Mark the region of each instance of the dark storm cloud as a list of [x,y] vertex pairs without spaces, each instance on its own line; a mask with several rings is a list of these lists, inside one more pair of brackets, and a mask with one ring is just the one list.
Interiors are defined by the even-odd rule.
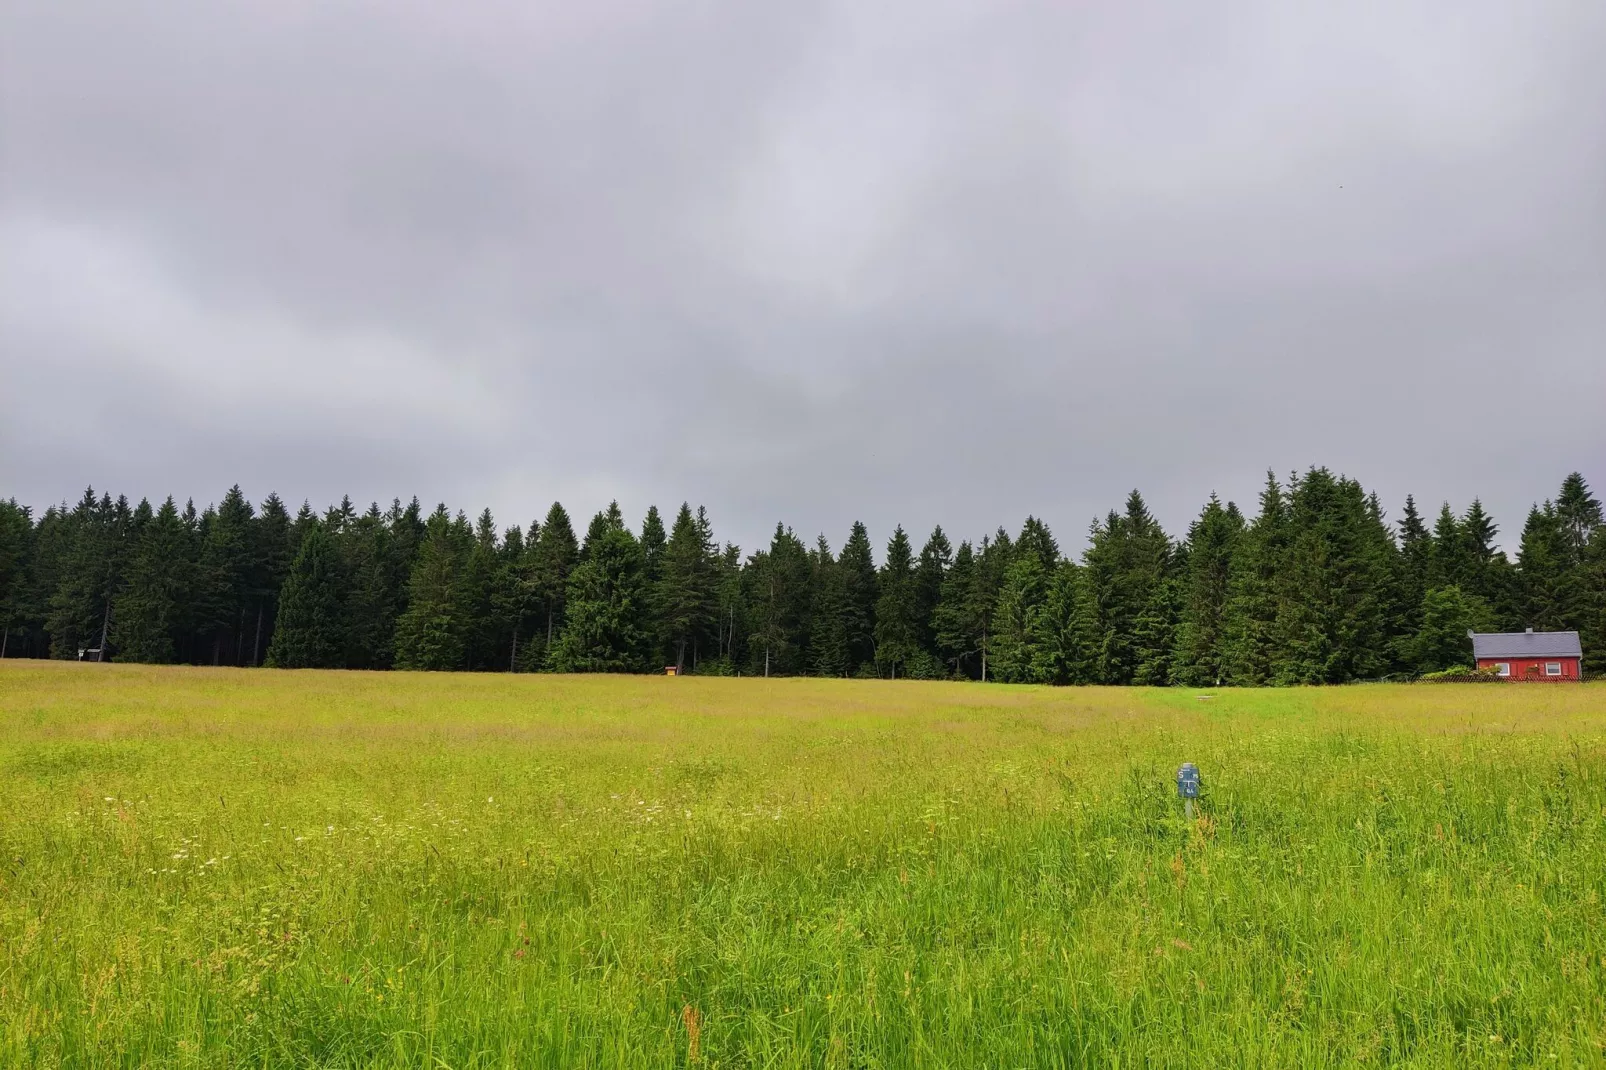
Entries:
[[1529,504],[1574,467],[1606,486],[1606,10],[1598,3],[1099,4],[511,3],[11,0],[0,21],[0,491],[40,504],[96,486],[215,499],[229,483],[315,501],[418,494],[522,522],[558,496],[582,515],[617,496],[629,511],[706,501],[721,533],[749,545],[779,519],[838,542],[856,516],[882,541],[895,521],[923,531],[938,520],[968,537],[1038,512],[1074,547],[1088,523],[1139,485],[1176,532],[1212,489],[1250,505],[1264,472],[1326,462],[1399,500],[1484,497],[1512,536]]

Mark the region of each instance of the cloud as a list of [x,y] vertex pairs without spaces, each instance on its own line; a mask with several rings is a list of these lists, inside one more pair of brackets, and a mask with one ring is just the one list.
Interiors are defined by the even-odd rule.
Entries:
[[17,0],[0,20],[0,490],[37,503],[75,496],[83,484],[212,500],[233,482],[296,499],[423,497],[523,521],[558,496],[582,517],[615,496],[631,511],[706,501],[723,536],[751,545],[780,520],[838,542],[858,517],[882,540],[896,522],[974,537],[1031,512],[1048,517],[1067,546],[1136,484],[1178,532],[1212,489],[1250,504],[1266,469],[1329,463],[1380,489],[1387,501],[1483,498],[1513,535],[1527,506],[1575,467],[1606,485],[1606,285],[1606,10],[1581,0],[1443,5],[1129,4],[561,3],[184,0],[151,11],[88,0]]

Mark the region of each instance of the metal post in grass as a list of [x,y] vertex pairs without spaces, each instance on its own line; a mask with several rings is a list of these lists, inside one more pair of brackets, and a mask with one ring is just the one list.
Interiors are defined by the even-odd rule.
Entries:
[[1194,817],[1194,801],[1200,794],[1200,773],[1198,768],[1193,762],[1186,762],[1179,768],[1176,779],[1178,795],[1184,800],[1186,817],[1191,822]]

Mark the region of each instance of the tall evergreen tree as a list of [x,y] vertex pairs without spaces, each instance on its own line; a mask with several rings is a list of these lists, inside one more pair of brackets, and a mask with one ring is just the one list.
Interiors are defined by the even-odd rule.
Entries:
[[[712,532],[696,517],[684,501],[675,518],[672,529],[658,556],[655,603],[659,642],[672,657],[678,673],[685,670],[689,653],[695,661],[702,642],[712,637],[718,609]],[[649,582],[654,582],[648,567]]]
[[1173,669],[1177,682],[1194,687],[1219,685],[1226,676],[1227,648],[1227,614],[1234,554],[1244,530],[1243,518],[1232,502],[1224,507],[1213,493],[1188,535],[1184,587]]
[[1005,580],[1005,575],[1013,556],[1013,542],[1001,526],[991,538],[983,536],[975,562],[970,590],[972,604],[969,608],[969,614],[975,626],[978,645],[980,679],[984,682],[990,678],[989,674],[994,626],[994,615]]
[[283,668],[338,668],[344,665],[345,642],[343,602],[345,578],[338,548],[334,539],[317,520],[312,520],[302,531],[300,544],[279,600],[279,610],[267,661],[268,666]]
[[1524,526],[1518,556],[1520,583],[1519,612],[1521,625],[1543,631],[1565,629],[1570,617],[1571,600],[1568,539],[1553,503],[1547,500],[1542,506],[1533,506]]
[[550,653],[551,668],[560,672],[641,672],[646,666],[652,639],[643,626],[647,595],[644,558],[639,540],[625,527],[616,505],[593,521],[579,562],[569,579],[565,628]]
[[940,598],[934,614],[935,643],[937,651],[952,667],[952,674],[957,676],[970,674],[970,663],[979,655],[982,626],[974,614],[978,602],[974,596],[975,574],[975,556],[970,542],[962,541],[944,578]]
[[13,629],[24,629],[32,611],[28,582],[33,565],[32,556],[34,528],[30,510],[13,499],[0,500],[0,658],[4,658],[9,651]]
[[346,665],[358,669],[390,668],[394,661],[394,646],[401,591],[401,578],[395,561],[396,541],[392,526],[374,503],[367,512],[351,521],[341,540],[345,573],[349,579],[345,610]]
[[867,529],[861,522],[855,522],[838,559],[844,591],[843,629],[847,644],[850,674],[856,674],[875,663],[876,608],[879,598],[879,582]]
[[1291,538],[1284,564],[1277,577],[1278,609],[1276,628],[1280,656],[1273,675],[1279,683],[1333,683],[1380,675],[1388,669],[1386,585],[1392,568],[1380,550],[1392,543],[1380,517],[1371,511],[1364,490],[1352,480],[1336,477],[1324,468],[1312,468],[1302,477],[1291,480],[1289,499]]
[[1048,579],[1039,553],[1030,545],[1017,545],[1005,573],[992,618],[991,670],[995,678],[1006,683],[1032,682],[1036,658],[1037,621],[1047,599]]
[[905,670],[921,653],[921,623],[919,617],[919,603],[912,547],[907,535],[899,524],[888,544],[886,560],[878,576],[879,595],[876,608],[876,660],[895,680],[901,667]]
[[256,515],[237,483],[230,488],[215,511],[208,510],[196,578],[196,623],[201,634],[203,655],[213,664],[241,664],[244,656],[247,604],[250,598],[253,566],[252,526]]
[[789,528],[778,523],[769,548],[752,555],[743,576],[750,629],[748,644],[751,670],[764,676],[796,674],[808,666],[806,640],[809,631],[810,581],[812,571],[808,551]]
[[1605,522],[1601,501],[1595,498],[1581,473],[1575,471],[1566,477],[1555,502],[1556,516],[1568,554],[1569,567],[1584,561],[1586,550],[1594,534]]
[[826,677],[841,677],[849,675],[852,667],[848,630],[850,620],[844,570],[836,559],[825,536],[820,533],[810,559],[811,571],[810,587],[811,597],[809,649],[813,674]]
[[915,574],[916,617],[919,629],[919,641],[922,651],[934,657],[938,656],[936,612],[941,600],[945,576],[953,561],[953,548],[939,524],[932,531],[921,551]]
[[1031,649],[1029,677],[1034,683],[1053,684],[1084,684],[1093,682],[1095,654],[1098,643],[1092,627],[1093,616],[1089,607],[1082,570],[1072,561],[1062,561],[1055,569],[1048,582],[1043,604],[1028,623],[1028,639]]
[[178,653],[177,638],[194,585],[194,564],[190,559],[190,542],[172,498],[168,498],[141,532],[129,572],[128,583],[119,594],[113,614],[115,623],[111,633],[119,661],[166,663],[175,661]]
[[1423,599],[1421,626],[1409,639],[1407,648],[1413,668],[1418,672],[1432,672],[1461,667],[1472,668],[1473,660],[1469,631],[1489,631],[1494,625],[1494,614],[1487,602],[1478,596],[1465,593],[1458,586],[1431,588]]
[[465,574],[471,539],[465,522],[456,524],[443,503],[428,518],[409,581],[408,606],[398,620],[395,644],[396,668],[441,671],[463,668],[468,642],[465,614]]
[[545,635],[539,647],[532,643],[531,649],[540,653],[543,659],[552,646],[563,623],[569,577],[578,556],[578,547],[569,516],[561,504],[554,501],[542,525],[539,538],[531,552],[530,579],[540,606]]
[[255,607],[250,641],[251,655],[247,664],[260,665],[269,648],[278,610],[279,595],[288,576],[293,558],[291,519],[282,501],[276,493],[271,493],[263,500],[251,530],[251,548],[250,594]]
[[1228,682],[1241,686],[1262,686],[1272,681],[1281,655],[1275,630],[1278,608],[1277,578],[1287,556],[1291,530],[1287,499],[1275,475],[1268,471],[1266,484],[1261,493],[1257,518],[1246,530],[1232,559],[1229,581],[1229,594],[1224,623],[1225,640],[1224,667]]

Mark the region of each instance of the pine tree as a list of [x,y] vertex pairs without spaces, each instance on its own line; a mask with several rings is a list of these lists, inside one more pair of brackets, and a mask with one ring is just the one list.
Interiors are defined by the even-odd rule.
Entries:
[[394,647],[400,600],[400,577],[396,562],[395,536],[392,526],[374,503],[366,513],[352,521],[341,541],[345,573],[349,578],[345,609],[346,665],[358,669],[390,668],[394,661]]
[[1275,628],[1278,606],[1277,579],[1288,551],[1290,528],[1287,500],[1274,474],[1268,471],[1266,484],[1260,496],[1258,517],[1246,530],[1232,559],[1225,624],[1224,668],[1228,682],[1240,686],[1262,686],[1272,681],[1281,653],[1278,648]]
[[654,601],[659,645],[670,652],[678,673],[685,671],[688,653],[695,658],[701,641],[712,634],[718,610],[712,534],[693,514],[688,503],[683,502],[660,554]]
[[992,618],[991,669],[996,680],[1008,683],[1032,682],[1036,654],[1035,645],[1037,619],[1047,601],[1048,579],[1040,556],[1034,547],[1018,545],[1007,567]]
[[251,569],[249,575],[250,593],[254,606],[254,621],[251,628],[249,665],[260,665],[271,643],[271,637],[277,615],[279,595],[288,576],[293,558],[291,520],[282,501],[276,493],[270,493],[263,501],[251,530],[250,545]]
[[[132,543],[130,528],[132,517],[125,498],[114,502],[108,494],[97,499],[91,487],[69,514],[63,505],[57,581],[49,597],[45,626],[50,635],[53,658],[76,659],[80,651],[97,650],[99,659],[106,659],[112,607],[123,582],[126,559]],[[182,617],[185,606],[174,611]]]
[[1048,684],[1085,684],[1093,681],[1094,655],[1098,641],[1089,628],[1092,616],[1088,610],[1082,570],[1072,561],[1062,561],[1050,576],[1042,606],[1027,623],[1031,656],[1028,677],[1032,682]]
[[196,616],[203,643],[203,655],[213,664],[242,664],[244,653],[247,604],[250,594],[253,563],[252,528],[255,517],[254,511],[237,484],[230,488],[215,511],[206,514],[196,579]]
[[[32,554],[35,532],[30,510],[13,499],[0,500],[0,658],[4,658],[10,650],[13,629],[25,630],[32,611],[28,581],[33,565]],[[19,638],[19,649],[26,649],[25,635]]]
[[1519,612],[1522,625],[1537,630],[1559,630],[1565,628],[1571,616],[1568,559],[1570,555],[1568,536],[1552,502],[1532,508],[1525,524],[1518,554],[1519,586]]
[[897,679],[901,667],[905,670],[921,653],[921,627],[912,548],[906,533],[899,524],[888,544],[886,561],[878,576],[879,596],[876,607],[876,658],[878,665],[884,665],[892,678]]
[[539,644],[531,643],[529,649],[542,658],[540,662],[532,661],[532,666],[544,663],[546,654],[552,647],[563,622],[569,577],[578,556],[578,547],[569,516],[561,504],[554,501],[541,527],[539,538],[531,552],[530,579],[539,603],[544,626],[544,637]]
[[464,566],[462,581],[463,608],[465,623],[465,666],[472,670],[500,669],[507,665],[513,629],[504,611],[510,601],[508,590],[510,579],[493,515],[488,508],[483,510],[475,524]]
[[653,639],[644,628],[647,593],[644,558],[639,540],[625,527],[616,505],[594,518],[579,562],[569,579],[565,628],[550,653],[551,668],[559,672],[635,672],[644,670]]
[[1234,504],[1223,507],[1214,493],[1189,531],[1186,554],[1186,571],[1173,665],[1177,682],[1196,687],[1219,685],[1226,676],[1227,644],[1226,631],[1228,603],[1235,550],[1244,530],[1243,519]]
[[279,599],[279,608],[273,638],[268,652],[267,665],[280,668],[338,668],[344,665],[345,644],[343,599],[345,580],[338,548],[333,538],[318,521],[313,520],[302,530],[300,544]]
[[941,594],[934,615],[935,644],[938,652],[951,666],[955,677],[968,673],[969,665],[980,651],[981,625],[972,612],[977,603],[974,597],[975,571],[974,551],[969,541],[962,541],[944,578]]
[[1337,478],[1324,468],[1314,468],[1291,482],[1289,498],[1291,537],[1283,567],[1277,577],[1278,611],[1275,629],[1279,653],[1273,679],[1284,684],[1336,683],[1381,675],[1389,665],[1386,624],[1391,566],[1381,549],[1393,543],[1380,517],[1370,508],[1366,492],[1353,479]]
[[466,523],[455,523],[443,503],[429,516],[409,581],[408,607],[398,620],[395,644],[395,662],[398,669],[445,671],[463,668],[467,648],[464,579],[471,538]]
[[980,680],[988,681],[994,626],[994,615],[1005,580],[1005,575],[1013,556],[1013,543],[1005,530],[1000,527],[991,538],[983,537],[974,565],[972,582],[970,586],[971,604],[968,608],[968,615],[974,623],[978,646]]
[[844,608],[843,627],[849,654],[849,673],[855,675],[873,665],[875,661],[876,606],[879,599],[879,582],[867,529],[863,523],[855,522],[838,559],[844,590]]
[[1176,592],[1165,585],[1173,568],[1171,541],[1150,514],[1140,493],[1135,490],[1128,497],[1124,514],[1110,513],[1104,521],[1093,526],[1086,562],[1089,590],[1096,612],[1094,617],[1099,635],[1097,674],[1101,683],[1129,685],[1141,677],[1144,682],[1154,682],[1168,673],[1176,611]]
[[850,620],[844,570],[834,556],[825,535],[821,534],[811,555],[811,610],[810,614],[811,628],[809,645],[812,672],[823,677],[844,677],[850,674],[852,665],[848,634]]
[[933,657],[938,657],[936,612],[941,600],[945,576],[953,563],[953,548],[939,524],[933,530],[921,551],[915,575],[916,618],[918,623],[920,650]]
[[189,558],[190,542],[172,498],[168,498],[141,532],[129,572],[128,583],[118,596],[113,614],[115,623],[111,633],[118,661],[170,663],[177,659],[177,632],[183,620],[183,608],[193,595],[194,565]]
[[1407,647],[1415,671],[1426,673],[1461,667],[1470,669],[1474,663],[1468,631],[1489,631],[1494,625],[1493,609],[1481,597],[1463,592],[1458,586],[1431,588],[1424,596],[1421,626],[1411,638]]
[[1577,624],[1584,653],[1584,671],[1595,674],[1606,674],[1606,524],[1597,524],[1586,541],[1578,574]]
[[808,552],[788,527],[778,523],[769,548],[752,555],[743,574],[744,592],[751,631],[748,637],[750,669],[765,676],[796,674],[809,665],[806,641],[809,630],[808,612],[811,601],[809,587],[811,568]]
[[1568,564],[1573,565],[1583,561],[1589,544],[1597,531],[1606,521],[1600,501],[1593,496],[1587,483],[1579,472],[1573,472],[1566,477],[1555,502],[1556,517],[1568,552]]

